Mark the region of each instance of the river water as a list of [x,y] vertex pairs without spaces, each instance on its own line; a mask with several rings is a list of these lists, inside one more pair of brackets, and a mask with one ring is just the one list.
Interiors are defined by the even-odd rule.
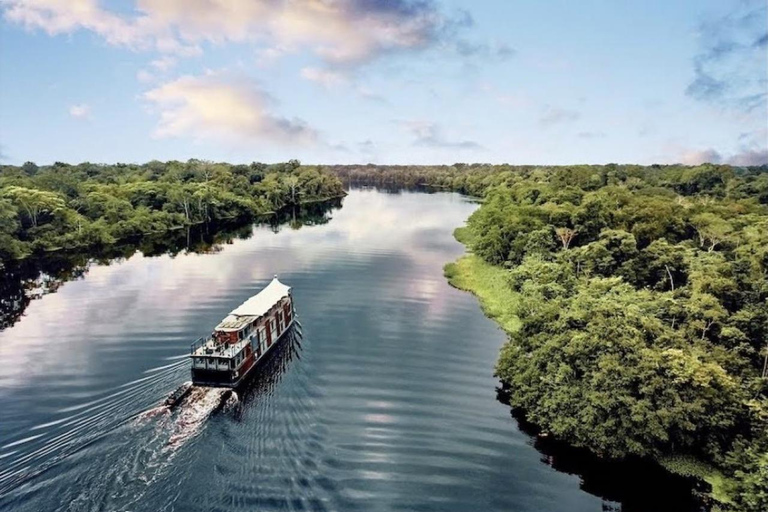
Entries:
[[[679,511],[693,508],[688,486],[647,469],[610,466],[580,454],[543,446],[523,430],[498,398],[492,369],[504,336],[492,321],[484,317],[474,296],[451,288],[442,275],[442,267],[465,250],[451,236],[477,206],[458,194],[391,193],[353,189],[342,205],[311,225],[256,226],[228,242],[208,247],[207,251],[125,257],[72,272],[77,279],[51,286],[44,276],[26,287],[22,300],[6,290],[2,305],[19,310],[0,334],[0,510],[231,511],[249,510],[434,511]],[[304,338],[286,341],[249,386],[221,410],[215,410],[216,395],[206,395],[171,412],[158,406],[169,392],[190,377],[186,353],[190,343],[276,275],[292,287]]]

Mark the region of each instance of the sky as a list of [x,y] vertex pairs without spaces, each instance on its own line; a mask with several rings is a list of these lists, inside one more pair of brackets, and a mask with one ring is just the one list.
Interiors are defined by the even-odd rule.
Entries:
[[199,159],[238,163],[300,160],[304,163],[450,164],[460,162],[527,164],[632,163],[728,163],[736,165],[768,164],[768,0],[759,0],[393,0],[0,0],[0,163],[98,162],[103,163]]

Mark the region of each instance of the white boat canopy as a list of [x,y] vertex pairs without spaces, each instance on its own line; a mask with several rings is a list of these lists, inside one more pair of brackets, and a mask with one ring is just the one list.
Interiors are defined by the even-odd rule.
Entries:
[[238,331],[261,316],[265,314],[276,304],[283,298],[288,296],[291,288],[281,283],[276,277],[262,290],[257,294],[247,300],[230,313],[216,328],[217,331]]
[[230,315],[235,316],[253,316],[258,317],[263,315],[269,311],[273,306],[283,298],[288,296],[291,288],[278,280],[276,276],[271,282],[260,292],[247,300],[231,312]]

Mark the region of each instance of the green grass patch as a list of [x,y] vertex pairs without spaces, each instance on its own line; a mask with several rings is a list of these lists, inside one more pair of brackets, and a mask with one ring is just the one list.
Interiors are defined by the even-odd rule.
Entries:
[[469,249],[469,247],[473,240],[474,236],[469,227],[465,226],[455,229],[453,234],[455,239],[464,245]]
[[[464,256],[455,262],[445,265],[444,274],[451,285],[459,289],[470,292],[478,297],[482,308],[487,317],[494,319],[506,332],[513,332],[519,328],[519,319],[511,311],[511,305],[519,299],[507,283],[507,270],[501,267],[489,264],[471,253]],[[457,240],[466,245],[470,242],[471,234],[467,228],[458,228],[454,233]]]
[[731,496],[734,485],[734,481],[713,466],[689,456],[675,455],[661,457],[658,462],[666,469],[672,473],[684,476],[697,478],[706,482],[712,487],[711,497],[722,504],[732,504]]

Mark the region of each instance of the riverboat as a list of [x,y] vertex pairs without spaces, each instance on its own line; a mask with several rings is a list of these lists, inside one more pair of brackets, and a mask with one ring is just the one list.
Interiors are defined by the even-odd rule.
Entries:
[[200,386],[236,388],[243,383],[257,365],[293,326],[295,318],[291,288],[280,282],[276,275],[273,280],[263,289],[236,308],[218,324],[211,335],[199,339],[191,345],[192,373],[192,384]]

